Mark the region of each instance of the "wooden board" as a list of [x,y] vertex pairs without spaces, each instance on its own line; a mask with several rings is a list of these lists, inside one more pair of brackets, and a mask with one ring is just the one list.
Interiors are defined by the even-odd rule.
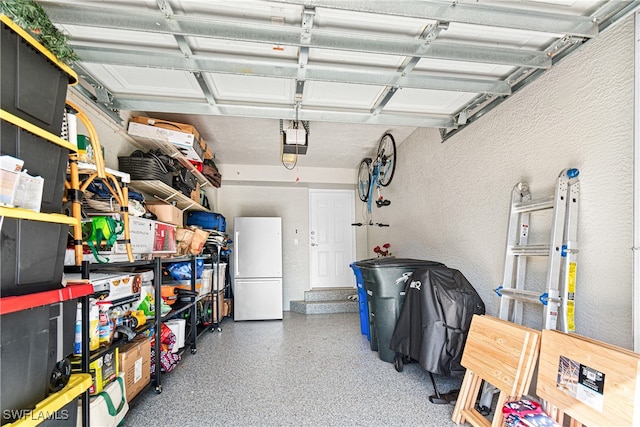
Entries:
[[510,396],[520,396],[526,392],[525,388],[531,381],[530,374],[535,364],[538,352],[540,332],[535,330],[490,316],[479,316],[475,315],[472,321],[462,359],[462,365]]
[[[517,400],[528,392],[539,350],[541,332],[489,316],[474,315],[463,353],[462,365],[467,369],[451,419],[458,424],[467,422],[477,427],[491,426],[496,427],[503,425],[501,407],[508,400]],[[475,408],[475,402],[483,379],[500,390],[497,408],[491,422],[483,417]]]
[[625,349],[574,334],[567,334],[552,330],[543,330],[536,393],[549,404],[555,406],[575,420],[591,427],[628,426],[640,425],[640,355]]

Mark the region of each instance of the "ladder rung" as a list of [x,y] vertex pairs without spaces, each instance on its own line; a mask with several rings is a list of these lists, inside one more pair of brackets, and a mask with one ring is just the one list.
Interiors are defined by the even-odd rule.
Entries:
[[529,212],[547,209],[553,208],[554,206],[555,197],[553,196],[546,199],[535,200],[519,202],[513,204],[512,211],[518,213]]
[[541,244],[535,245],[522,245],[510,246],[509,249],[512,255],[521,256],[548,256],[550,247],[549,245]]
[[[540,298],[543,294],[539,292],[522,290],[518,289],[506,289],[502,288],[498,290],[501,295],[515,300],[526,301],[534,303],[543,304]],[[547,299],[552,300],[551,297]]]

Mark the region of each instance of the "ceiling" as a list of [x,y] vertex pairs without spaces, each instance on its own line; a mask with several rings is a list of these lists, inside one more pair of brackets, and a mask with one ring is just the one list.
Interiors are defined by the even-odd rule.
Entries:
[[639,6],[637,1],[565,0],[494,1],[364,0],[139,0],[39,1],[55,24],[63,30],[80,59],[75,66],[82,80],[79,90],[115,118],[113,111],[132,112],[196,125],[221,164],[280,165],[280,119],[286,128],[292,120],[309,121],[309,149],[299,162],[300,166],[356,168],[361,158],[372,154],[379,138],[389,130],[400,144],[417,126],[438,128],[443,140],[460,131],[547,70],[576,49]]

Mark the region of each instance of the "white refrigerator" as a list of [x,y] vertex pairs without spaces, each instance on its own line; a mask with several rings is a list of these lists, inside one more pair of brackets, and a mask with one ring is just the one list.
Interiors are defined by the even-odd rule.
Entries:
[[282,220],[278,217],[234,217],[233,277],[234,313],[234,321],[247,320],[283,319],[282,257]]

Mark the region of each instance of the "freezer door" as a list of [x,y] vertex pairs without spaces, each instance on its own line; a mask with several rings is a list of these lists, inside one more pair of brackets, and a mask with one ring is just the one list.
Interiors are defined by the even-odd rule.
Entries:
[[258,320],[283,319],[283,305],[282,278],[267,278],[265,279],[235,279],[233,291],[234,293],[234,321],[247,320]]
[[281,218],[275,217],[235,217],[234,222],[234,277],[247,278],[272,277],[282,277],[282,233]]

